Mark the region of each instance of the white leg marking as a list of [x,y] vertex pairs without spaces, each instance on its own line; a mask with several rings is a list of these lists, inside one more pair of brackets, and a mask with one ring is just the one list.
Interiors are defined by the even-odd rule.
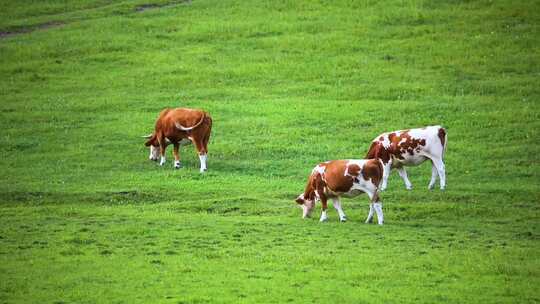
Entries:
[[400,176],[403,180],[405,184],[407,190],[411,190],[412,188],[412,184],[408,178],[407,173],[404,167],[400,167],[402,168],[398,168],[397,170]]
[[346,222],[346,216],[342,209],[339,198],[334,198],[332,199],[334,208],[336,209],[339,215],[340,221],[342,222]]
[[440,183],[440,189],[443,190],[444,190],[446,185],[445,176],[445,166],[442,160],[438,158],[434,158],[433,160],[432,158],[433,163],[435,166],[438,172]]
[[365,222],[366,223],[371,223],[373,219],[374,210],[373,205],[373,203],[370,203],[370,207],[368,216]]
[[181,168],[181,164],[179,160],[175,160],[174,166],[176,169]]
[[324,209],[321,214],[320,221],[320,222],[324,222],[328,220],[327,213],[326,209],[325,211]]
[[165,156],[161,156],[160,165],[161,166],[163,166],[164,165],[166,161]]
[[382,203],[378,202],[377,202],[373,204],[373,208],[374,208],[377,214],[377,218],[378,222],[379,225],[383,225],[384,220],[382,208]]
[[206,161],[207,159],[207,155],[205,154],[203,155],[199,155],[200,163],[200,172],[202,173],[206,171],[207,169]]
[[430,182],[428,186],[428,189],[433,189],[437,178],[438,172],[435,166],[432,161],[432,173]]

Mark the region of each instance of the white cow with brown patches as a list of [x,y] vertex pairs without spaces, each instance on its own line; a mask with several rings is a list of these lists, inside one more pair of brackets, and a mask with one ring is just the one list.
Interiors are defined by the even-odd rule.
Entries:
[[384,133],[376,137],[373,141],[366,156],[369,159],[380,159],[383,163],[385,167],[381,188],[381,192],[387,188],[387,182],[391,169],[397,169],[400,176],[404,181],[407,190],[412,189],[412,185],[405,170],[404,166],[415,166],[419,165],[428,159],[432,161],[432,176],[428,188],[433,189],[438,175],[440,182],[440,189],[444,190],[446,185],[445,176],[445,167],[443,159],[447,144],[447,134],[445,129],[440,126],[430,126],[422,128],[396,131]]
[[370,210],[367,218],[366,223],[372,222],[374,211],[377,213],[378,224],[383,225],[383,218],[382,203],[379,198],[378,193],[378,188],[383,175],[383,166],[380,160],[370,159],[372,160],[337,160],[325,162],[318,165],[313,169],[310,175],[304,192],[297,197],[296,202],[303,208],[303,218],[308,217],[313,209],[316,201],[320,200],[322,204],[322,210],[320,221],[322,222],[328,220],[327,211],[327,202],[328,198],[332,199],[333,205],[337,211],[342,222],[346,222],[346,216],[341,207],[340,197],[354,197],[366,192],[370,199]]
[[212,125],[212,120],[209,114],[201,110],[182,108],[176,108],[174,109],[164,109],[159,115],[155,125],[155,130],[151,135],[145,136],[148,140],[146,141],[145,145],[150,147],[150,154],[149,159],[157,161],[160,156],[160,166],[164,165],[165,161],[165,153],[166,147],[170,144],[174,145],[173,153],[175,158],[174,168],[181,168],[179,153],[179,149],[180,145],[186,145],[194,142],[199,155],[200,165],[200,172],[206,171],[207,167],[206,163],[208,150],[207,147],[210,136]]

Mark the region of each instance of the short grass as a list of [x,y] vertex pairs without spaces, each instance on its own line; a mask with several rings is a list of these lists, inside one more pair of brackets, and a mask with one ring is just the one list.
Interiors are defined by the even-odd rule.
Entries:
[[[0,5],[0,195],[0,303],[282,303],[286,302],[347,303],[536,303],[540,301],[540,192],[538,131],[540,127],[540,4],[536,1],[190,1],[3,1]],[[386,226],[363,225],[368,208],[365,196],[343,202],[350,221],[341,225],[332,209],[328,223],[300,219],[300,211],[292,201],[303,189],[308,173],[316,163],[330,159],[363,158],[371,140],[383,131],[441,123],[449,130],[446,160],[448,187],[445,192],[426,190],[431,170],[427,164],[408,170],[415,189],[408,192],[394,172],[388,190],[383,193]],[[158,112],[166,106],[198,107],[210,112],[214,120],[207,175],[198,174],[198,161],[193,146],[182,149],[183,170],[173,170],[171,160],[162,168],[149,161],[141,136],[150,132]]]

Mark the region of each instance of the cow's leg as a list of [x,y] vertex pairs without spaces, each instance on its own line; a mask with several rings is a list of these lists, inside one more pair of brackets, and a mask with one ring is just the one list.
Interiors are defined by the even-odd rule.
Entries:
[[374,207],[376,214],[377,212],[377,217],[378,223],[379,225],[383,225],[384,219],[382,208],[382,202],[378,201],[379,202],[373,203],[373,209]]
[[346,222],[346,216],[343,210],[342,209],[340,202],[340,199],[337,197],[332,199],[334,208],[336,209],[339,215],[340,221],[342,222]]
[[200,163],[200,172],[203,173],[207,170],[207,164],[206,166],[207,156],[207,150],[205,146],[203,141],[204,139],[199,138],[195,138],[194,141],[196,145],[196,147],[198,151]]
[[373,203],[370,203],[369,207],[370,207],[369,211],[368,216],[366,219],[365,223],[372,223],[373,219],[374,210]]
[[320,222],[324,222],[328,220],[327,211],[327,198],[322,191],[317,191],[319,197],[321,201],[322,209],[320,220]]
[[381,202],[376,188],[373,192],[368,192],[366,193],[370,196],[371,202],[370,206],[371,205],[373,205],[373,208],[377,215],[378,224],[383,226],[384,218],[382,208],[382,202]]
[[432,160],[432,173],[430,182],[428,186],[428,189],[433,189],[437,178],[438,172]]
[[380,190],[383,191],[387,188],[388,177],[389,177],[391,170],[391,166],[392,162],[390,159],[385,165],[383,162],[383,170],[382,183],[380,187]]
[[162,166],[164,165],[166,161],[165,156],[166,145],[162,142],[160,140],[159,146],[160,144],[160,166]]
[[382,225],[383,221],[382,206],[379,200],[378,188],[370,182],[370,185],[353,185],[353,189],[357,189],[362,191],[366,193],[369,197],[370,201],[370,208],[368,216],[365,223],[371,223],[373,219],[374,210],[377,214],[377,216],[379,225]]
[[445,174],[445,167],[444,163],[441,158],[432,158],[433,163],[438,173],[440,182],[440,189],[443,190],[444,190],[446,185]]
[[401,168],[397,168],[397,170],[400,176],[403,180],[405,184],[407,190],[411,190],[412,188],[412,184],[408,178],[407,173],[405,169],[405,167],[399,167]]
[[175,158],[174,167],[177,169],[181,167],[180,159],[179,154],[179,143],[177,142],[178,143],[174,143],[173,153]]

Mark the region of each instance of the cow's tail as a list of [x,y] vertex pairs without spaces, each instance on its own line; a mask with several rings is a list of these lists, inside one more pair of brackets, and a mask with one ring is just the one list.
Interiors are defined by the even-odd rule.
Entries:
[[444,159],[444,154],[445,156],[448,141],[447,140],[447,133],[444,127],[439,127],[438,134],[438,136],[441,142],[442,148],[442,156]]
[[203,114],[199,122],[195,124],[196,125],[190,127],[186,127],[182,126],[179,122],[175,122],[175,127],[180,130],[183,131],[188,131],[193,129],[197,127],[204,121],[206,117],[206,113],[204,111]]

